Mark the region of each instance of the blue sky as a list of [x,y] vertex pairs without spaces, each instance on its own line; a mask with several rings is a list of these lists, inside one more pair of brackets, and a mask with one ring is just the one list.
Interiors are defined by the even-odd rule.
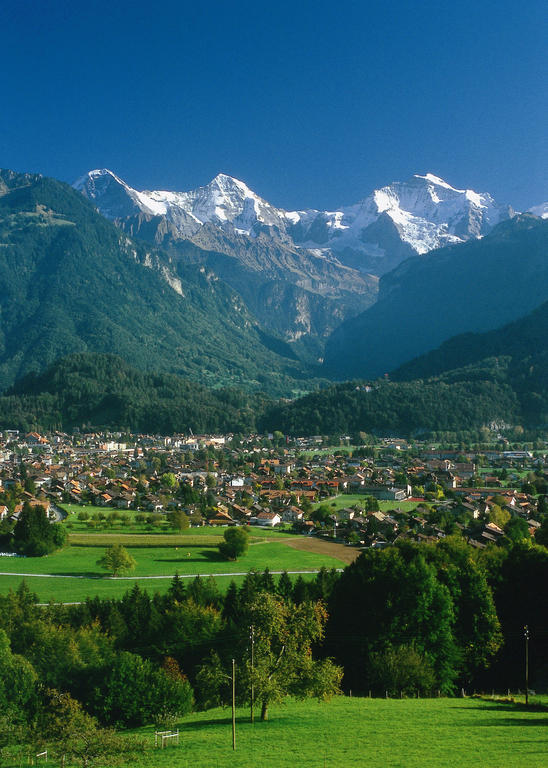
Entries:
[[239,177],[270,202],[286,208],[305,207],[331,208],[359,200],[377,186],[430,170],[455,185],[488,192],[521,210],[548,199],[546,3],[542,2],[443,0],[332,2],[301,0],[270,2],[140,2],[89,0],[4,0],[0,5],[0,167],[36,171],[70,182],[91,168],[109,167],[137,188],[188,189],[206,183],[220,171]]

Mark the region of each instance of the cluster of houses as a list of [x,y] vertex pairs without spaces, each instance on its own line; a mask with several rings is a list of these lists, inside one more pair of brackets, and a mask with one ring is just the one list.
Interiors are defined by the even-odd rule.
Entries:
[[[423,541],[440,539],[456,526],[478,548],[497,541],[504,535],[504,529],[493,520],[494,507],[526,519],[531,535],[540,527],[537,494],[521,491],[523,470],[535,471],[540,478],[546,474],[546,457],[525,451],[496,450],[483,452],[480,457],[468,452],[434,449],[422,444],[411,446],[403,440],[385,439],[368,449],[329,451],[319,449],[320,438],[287,439],[276,447],[264,436],[172,436],[100,434],[23,434],[9,430],[0,436],[0,520],[16,519],[25,502],[43,505],[53,520],[62,516],[62,503],[89,504],[105,508],[136,509],[161,515],[182,507],[193,525],[231,525],[244,523],[269,527],[285,524],[303,532],[328,535],[361,545],[382,546],[403,536]],[[352,501],[346,506],[332,505],[333,498],[352,493]],[[410,500],[416,504],[413,510],[398,506]],[[181,492],[182,487],[196,491],[190,496]],[[479,461],[491,468],[480,473]],[[314,514],[319,504],[324,515]]]

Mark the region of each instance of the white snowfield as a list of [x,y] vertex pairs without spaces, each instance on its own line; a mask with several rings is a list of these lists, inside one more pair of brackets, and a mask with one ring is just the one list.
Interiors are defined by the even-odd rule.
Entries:
[[548,202],[533,207],[529,209],[529,212],[544,219],[548,218]]
[[191,238],[207,223],[227,232],[254,237],[267,226],[274,237],[285,236],[296,246],[337,258],[344,263],[352,258],[352,265],[361,268],[360,255],[365,270],[373,263],[382,265],[383,257],[391,255],[395,242],[407,246],[415,253],[422,254],[441,246],[483,236],[502,220],[514,214],[508,206],[500,205],[488,194],[466,189],[457,189],[433,174],[415,175],[405,182],[396,182],[376,190],[358,203],[332,211],[309,209],[286,211],[272,205],[252,191],[244,182],[222,173],[218,175],[207,185],[185,192],[135,190],[108,169],[92,170],[73,185],[92,201],[104,215],[112,219],[120,219],[137,214],[166,217],[181,238]]

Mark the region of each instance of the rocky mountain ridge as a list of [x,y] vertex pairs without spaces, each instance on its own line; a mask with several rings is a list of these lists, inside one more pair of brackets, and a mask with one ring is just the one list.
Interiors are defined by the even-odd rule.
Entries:
[[371,307],[377,299],[378,278],[411,257],[445,245],[483,237],[500,221],[513,215],[512,209],[497,204],[488,194],[456,189],[432,174],[416,175],[406,182],[397,182],[376,190],[359,203],[332,212],[307,209],[290,212],[274,206],[251,190],[245,183],[225,174],[218,174],[209,184],[187,192],[136,190],[108,169],[92,170],[73,185],[105,215],[130,235],[162,247],[174,261],[202,263],[240,294],[253,314],[269,330],[294,345],[297,355],[309,362],[322,362],[325,341],[339,325]]
[[272,205],[252,191],[245,183],[225,174],[218,174],[209,184],[187,192],[157,191],[137,191],[108,169],[92,170],[73,185],[93,202],[102,214],[119,222],[143,213],[145,217],[163,217],[173,238],[194,240],[203,227],[210,225],[228,234],[255,238],[266,231],[270,238],[327,260],[332,260],[366,273],[382,275],[409,256],[424,253],[442,246],[482,237],[501,221],[514,215],[511,208],[497,203],[489,194],[455,188],[434,174],[415,175],[405,182],[395,182],[374,191],[358,203],[332,211],[309,209],[287,211]]
[[263,328],[238,295],[210,269],[200,264],[173,262],[168,254],[151,245],[131,238],[98,213],[88,201],[66,184],[42,176],[0,171],[0,282],[2,286],[0,321],[0,391],[22,375],[42,369],[63,356],[78,353],[115,353],[142,369],[177,373],[213,387],[222,385],[285,393],[302,389],[302,381],[311,375],[297,360],[292,348]]

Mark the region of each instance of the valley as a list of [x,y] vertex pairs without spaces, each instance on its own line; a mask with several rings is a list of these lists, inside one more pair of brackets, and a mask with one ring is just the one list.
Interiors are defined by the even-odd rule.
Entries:
[[544,768],[548,761],[548,226],[545,3],[328,2],[266,3],[24,2],[4,2],[1,17],[0,202],[0,768],[489,768]]

